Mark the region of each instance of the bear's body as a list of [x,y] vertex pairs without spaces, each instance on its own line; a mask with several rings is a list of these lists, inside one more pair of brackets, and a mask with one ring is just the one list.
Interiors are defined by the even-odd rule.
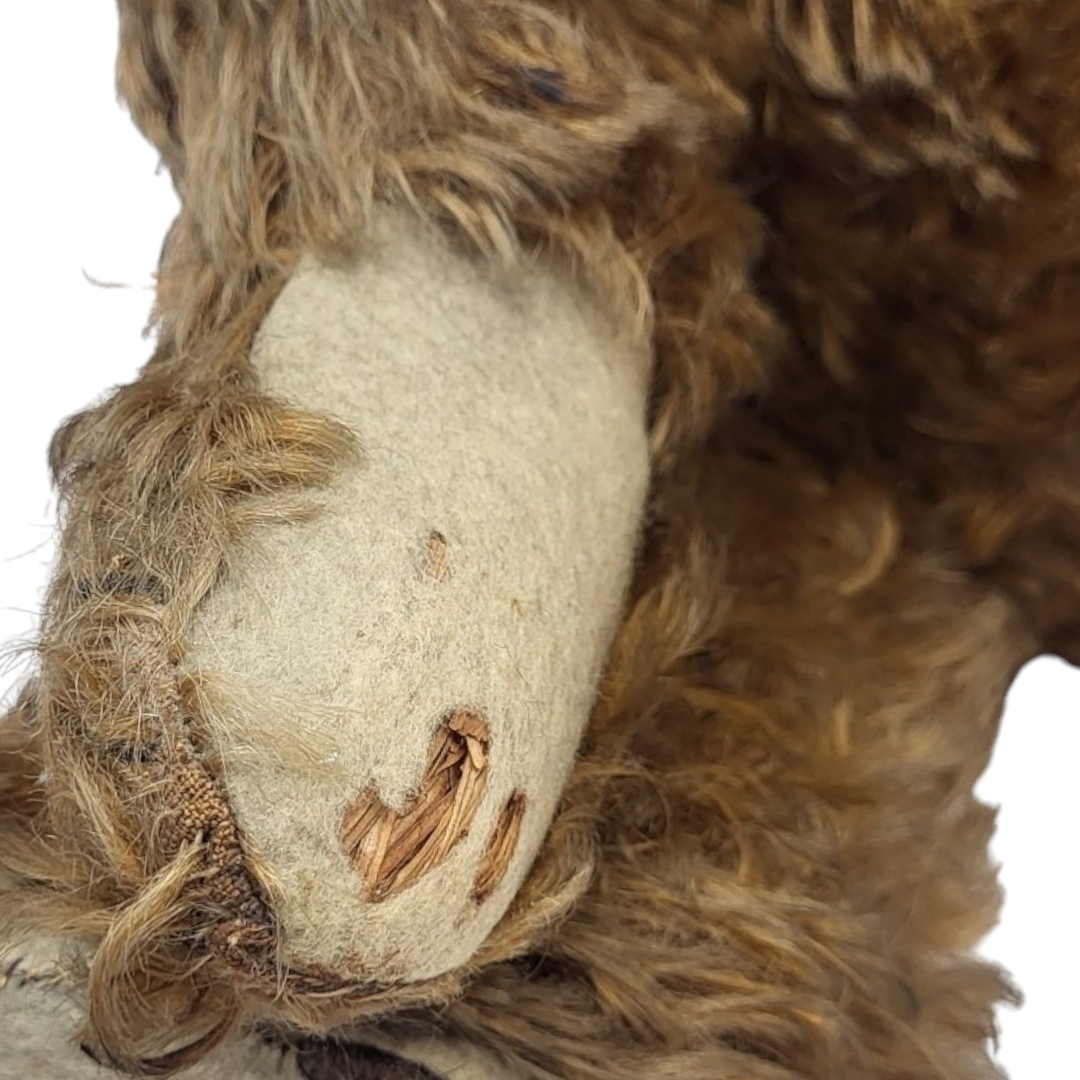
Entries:
[[[120,90],[175,177],[183,207],[161,258],[157,352],[138,381],[64,426],[51,455],[66,508],[60,558],[42,626],[38,670],[0,731],[0,843],[7,933],[71,933],[88,963],[88,1049],[127,1072],[164,1073],[202,1058],[241,1025],[324,1032],[421,1059],[416,1040],[469,1048],[498,1078],[988,1080],[993,1005],[1011,995],[1004,976],[969,952],[995,919],[999,895],[985,852],[992,816],[971,794],[990,751],[1005,690],[1019,666],[1042,650],[1077,656],[1076,316],[1079,11],[1064,3],[749,0],[730,4],[458,2],[121,0]],[[550,468],[597,514],[577,534],[593,556],[601,534],[617,553],[607,577],[565,554],[522,488],[522,522],[539,565],[580,584],[552,592],[541,645],[471,657],[534,705],[526,739],[507,738],[472,697],[427,710],[399,791],[365,742],[350,805],[274,819],[278,796],[324,749],[271,737],[203,677],[219,640],[225,669],[261,676],[257,707],[288,732],[296,705],[265,685],[279,669],[284,690],[309,685],[282,661],[304,593],[274,591],[292,561],[272,554],[333,517],[333,494],[365,448],[364,389],[305,401],[303,351],[288,345],[297,379],[274,382],[260,366],[312,261],[332,274],[370,271],[372,230],[391,213],[441,233],[455,285],[534,270],[619,342],[603,369],[640,395],[641,341],[652,347],[647,415],[597,472],[614,479],[588,498],[552,449]],[[596,648],[608,658],[582,741],[560,734],[536,778],[521,767],[553,719],[525,663],[566,646],[584,671],[553,680],[570,697],[596,682]],[[369,907],[395,903],[393,947],[367,955],[303,861],[305,843],[327,854]],[[504,917],[446,943],[429,899],[409,921],[408,889],[467,855],[470,870],[444,882],[448,911],[492,896]],[[458,642],[433,607],[434,638],[406,629],[371,678],[420,688],[425,642]],[[613,400],[577,361],[582,401],[536,382],[538,405],[608,424]],[[454,562],[438,522],[416,543],[417,572],[440,582]],[[323,672],[310,709],[343,708],[343,727],[374,721]],[[389,357],[411,320],[378,312],[374,322]],[[361,558],[364,596],[397,596]],[[647,446],[652,479],[638,543],[634,534]],[[269,568],[253,602],[238,585]],[[342,654],[340,685],[364,687]],[[610,650],[611,616],[634,577]]]

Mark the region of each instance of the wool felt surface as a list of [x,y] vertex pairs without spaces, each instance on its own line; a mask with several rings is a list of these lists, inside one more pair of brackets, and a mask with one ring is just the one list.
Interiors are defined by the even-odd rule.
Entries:
[[[255,339],[252,362],[267,392],[295,406],[332,416],[357,434],[358,462],[318,498],[311,520],[262,529],[197,611],[186,668],[205,685],[222,687],[220,738],[240,743],[255,727],[264,745],[285,753],[227,753],[226,789],[252,853],[275,879],[284,961],[382,981],[428,979],[468,962],[511,902],[546,833],[577,750],[633,567],[649,471],[645,415],[649,353],[629,335],[619,335],[572,282],[537,261],[509,273],[466,257],[409,217],[392,213],[380,222],[364,255],[347,267],[306,264],[285,287]],[[417,849],[421,863],[401,888],[376,884],[380,824],[359,822],[356,838],[341,835],[350,806],[368,790],[392,813],[405,815],[422,788],[433,738],[455,711],[484,728],[470,744],[480,770],[466,773],[478,794],[449,793],[431,815],[462,819],[455,836],[428,841],[419,808],[400,846]],[[478,870],[511,799],[519,816],[492,883],[477,889]],[[352,853],[373,873],[367,896]],[[303,744],[308,764],[286,748]]]

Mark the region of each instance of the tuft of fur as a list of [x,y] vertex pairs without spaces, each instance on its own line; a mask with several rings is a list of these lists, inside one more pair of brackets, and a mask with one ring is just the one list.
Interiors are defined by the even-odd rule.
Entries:
[[[999,896],[985,852],[993,815],[972,797],[1012,673],[1041,648],[1076,654],[1080,589],[1074,419],[1078,403],[1076,294],[1080,11],[1048,0],[670,0],[547,0],[234,0],[121,0],[120,90],[173,173],[184,205],[163,253],[158,303],[159,352],[138,383],[64,427],[53,449],[66,520],[33,680],[0,730],[1,929],[67,931],[88,950],[89,1037],[107,1062],[132,1074],[166,1074],[201,1055],[233,1025],[262,1019],[316,1031],[379,1015],[477,1041],[529,1079],[990,1080],[994,1004],[1015,995],[1004,976],[968,953],[994,920]],[[656,479],[644,557],[582,757],[540,860],[513,909],[473,965],[435,986],[338,986],[328,973],[282,971],[274,955],[273,882],[245,851],[214,795],[218,769],[203,703],[175,674],[192,610],[258,524],[308,512],[305,495],[355,450],[335,426],[267,399],[252,381],[245,354],[259,320],[300,255],[362,252],[365,221],[381,201],[410,206],[489,258],[559,257],[621,315],[651,327],[656,357],[651,423]],[[199,832],[151,827],[176,818],[167,776],[181,764],[211,808]]]
[[[159,328],[180,352],[212,326],[232,319],[253,284],[288,270],[301,248],[327,255],[356,248],[375,200],[411,205],[490,257],[512,259],[526,247],[555,251],[624,317],[657,325],[659,384],[656,431],[658,449],[701,432],[722,400],[761,385],[778,331],[747,277],[760,237],[760,219],[729,181],[734,140],[751,122],[751,106],[724,70],[730,58],[733,76],[748,67],[739,50],[755,48],[746,19],[711,19],[689,2],[667,12],[653,3],[578,6],[501,0],[473,3],[424,0],[405,11],[391,0],[296,0],[274,5],[245,0],[223,7],[212,0],[159,0],[151,5],[121,0],[120,89],[138,123],[171,169],[184,204],[163,255],[158,301]],[[684,58],[701,54],[692,78]]]
[[996,1000],[1013,996],[1001,973],[965,953],[992,924],[999,896],[985,852],[994,816],[972,798],[971,787],[987,761],[1005,688],[1033,645],[1005,600],[902,541],[892,492],[856,476],[831,481],[816,465],[765,433],[731,437],[695,459],[659,493],[640,594],[616,646],[605,699],[579,779],[595,769],[605,777],[598,817],[600,852],[594,884],[573,912],[525,959],[488,970],[438,1017],[415,1018],[485,1044],[533,1078],[759,1077],[763,1080],[852,1077],[986,1080],[997,1074],[986,1054]]

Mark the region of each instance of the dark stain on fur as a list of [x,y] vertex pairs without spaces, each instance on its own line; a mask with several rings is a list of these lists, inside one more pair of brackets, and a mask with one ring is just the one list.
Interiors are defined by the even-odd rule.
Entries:
[[441,1080],[438,1076],[423,1066],[369,1046],[342,1043],[330,1040],[307,1040],[296,1047],[295,1061],[305,1080]]

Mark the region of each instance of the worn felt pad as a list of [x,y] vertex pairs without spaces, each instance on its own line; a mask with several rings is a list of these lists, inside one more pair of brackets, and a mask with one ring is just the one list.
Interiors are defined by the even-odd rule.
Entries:
[[645,414],[648,352],[617,334],[570,279],[538,264],[502,269],[468,258],[411,219],[392,218],[352,265],[306,265],[295,275],[267,317],[253,348],[253,365],[269,394],[343,421],[359,440],[359,460],[319,500],[311,519],[258,529],[196,615],[187,663],[218,714],[229,798],[251,853],[274,888],[282,960],[291,966],[386,984],[431,978],[467,963],[508,908],[546,833],[585,726],[629,580],[648,478]]

